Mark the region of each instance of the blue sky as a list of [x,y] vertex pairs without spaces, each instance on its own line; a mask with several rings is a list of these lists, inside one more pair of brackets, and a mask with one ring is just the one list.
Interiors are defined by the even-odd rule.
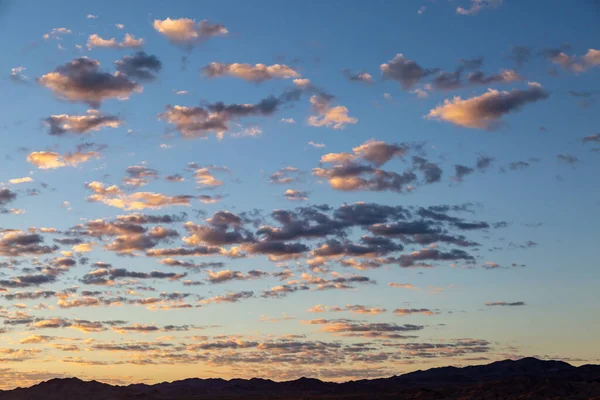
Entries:
[[[0,258],[0,316],[6,321],[0,349],[10,367],[5,377],[27,384],[54,376],[74,375],[108,381],[138,382],[201,376],[291,378],[307,375],[334,380],[390,375],[439,365],[459,365],[526,356],[560,358],[574,363],[597,362],[600,354],[592,348],[600,328],[592,316],[598,304],[597,241],[599,138],[597,128],[600,10],[595,2],[489,0],[411,1],[394,2],[146,2],[135,7],[109,1],[82,7],[80,3],[3,2],[0,15],[5,57],[0,61],[2,100],[0,191]],[[309,212],[329,217],[330,233],[272,238],[260,226],[286,230],[273,210],[295,210],[296,223],[311,227],[320,222],[307,216]],[[134,224],[133,230],[109,233],[89,227],[97,219],[118,228],[127,214],[176,215],[186,214],[172,222]],[[196,269],[169,266],[151,251],[213,247],[211,256],[171,256],[197,265]],[[338,213],[357,203],[365,203],[385,221],[343,225]],[[152,78],[142,79],[139,68],[115,70],[134,58],[146,66]],[[396,227],[419,222],[420,232],[384,233],[385,226]],[[444,220],[423,216],[418,209],[443,205]],[[104,79],[119,81],[119,97],[95,80],[103,73]],[[275,184],[272,174],[289,167],[290,182]],[[213,220],[226,214],[244,220],[219,226]],[[43,155],[70,165],[54,166],[34,159]],[[97,322],[99,327],[80,331],[78,320]],[[276,246],[299,246],[301,252],[265,250]],[[372,253],[363,234],[381,241]],[[237,301],[224,302],[218,296],[242,293]],[[423,239],[433,234],[452,236],[452,241]],[[324,257],[324,245],[344,248]],[[225,126],[198,128],[207,119]],[[369,349],[356,353],[352,346],[368,342]],[[405,216],[392,215],[388,206],[405,210]],[[272,111],[264,108],[263,98],[277,103]],[[463,179],[456,179],[456,164],[466,171]],[[155,270],[173,275],[140,277]],[[165,178],[176,173],[185,179],[177,183]],[[190,124],[176,106],[194,115]],[[172,204],[177,195],[185,195],[184,205]],[[515,63],[516,45],[526,57]],[[135,342],[147,350],[123,349]],[[51,121],[63,131],[50,135]],[[16,292],[29,293],[29,299],[14,298]],[[466,223],[481,222],[478,228],[460,227]],[[167,202],[153,204],[148,193]],[[391,283],[411,284],[410,288],[392,287]],[[139,304],[142,298],[156,299],[152,304]],[[106,280],[91,281],[91,271]],[[231,108],[218,112],[219,101]],[[434,350],[415,350],[434,343]],[[436,256],[417,259],[427,251]]]

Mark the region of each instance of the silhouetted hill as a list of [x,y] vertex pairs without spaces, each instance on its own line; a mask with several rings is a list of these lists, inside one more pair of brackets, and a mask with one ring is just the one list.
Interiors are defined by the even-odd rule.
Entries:
[[55,379],[40,383],[29,388],[19,388],[8,391],[0,391],[0,400],[56,400],[61,399],[110,400],[132,399],[149,400],[234,399],[376,399],[435,400],[445,399],[476,400],[559,400],[600,400],[600,365],[587,365],[576,367],[562,361],[545,361],[533,358],[526,358],[519,360],[507,360],[479,366],[435,368],[382,379],[362,380],[341,383],[325,382],[317,379],[305,378],[283,382],[254,378],[249,380],[241,379],[202,379],[194,378],[171,382],[165,382],[152,385],[134,384],[127,386],[115,386],[95,381],[83,381],[77,378]]

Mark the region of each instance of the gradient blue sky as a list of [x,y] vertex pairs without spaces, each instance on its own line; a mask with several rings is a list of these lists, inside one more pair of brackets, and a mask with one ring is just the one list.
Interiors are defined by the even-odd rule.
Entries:
[[[0,202],[1,239],[0,316],[5,319],[0,356],[9,369],[3,371],[5,388],[65,374],[117,382],[171,380],[194,376],[293,378],[304,375],[336,380],[389,375],[446,364],[467,364],[520,356],[559,358],[575,363],[598,362],[598,304],[598,179],[599,163],[598,108],[600,59],[585,55],[600,46],[600,4],[591,0],[373,1],[282,2],[266,1],[102,3],[5,1],[0,7],[3,54],[0,65],[2,161],[0,187],[17,196]],[[180,237],[152,244],[156,248],[186,247],[184,221],[205,227],[213,213],[225,210],[237,214],[260,209],[260,225],[280,226],[269,215],[274,210],[327,204],[334,209],[359,202],[406,207],[471,204],[468,212],[447,213],[467,221],[486,221],[491,227],[467,231],[445,226],[448,234],[463,235],[481,245],[465,248],[470,260],[429,260],[431,268],[401,267],[396,259],[427,247],[412,243],[410,235],[388,238],[405,249],[377,255],[377,268],[360,271],[340,264],[348,255],[330,258],[320,269],[310,269],[311,251],[334,236],[290,240],[310,247],[296,257],[274,262],[239,243],[246,257],[173,257],[194,262],[225,262],[221,270],[267,272],[258,279],[210,283],[207,270],[194,271],[162,265],[139,249],[125,256],[107,248],[115,236],[89,237],[72,228],[98,218],[108,221],[133,212],[154,215],[188,213],[184,220],[163,227],[176,230]],[[100,70],[114,73],[114,62],[141,50],[158,58],[162,66],[156,78],[126,100],[105,99],[97,109],[124,122],[119,127],[50,136],[45,119],[53,115],[84,116],[91,105],[69,100],[45,86],[40,78],[81,56],[100,62]],[[226,116],[230,129],[222,137],[186,138],[159,115],[169,106],[202,107],[212,103],[251,104],[299,87],[290,79],[271,79],[260,82],[230,76],[208,77],[201,70],[210,63],[285,64],[313,85],[271,114],[255,117]],[[348,152],[372,139],[389,144],[411,143],[409,153],[377,168],[399,173],[411,168],[418,176],[411,191],[338,190],[312,168],[335,168],[319,161],[324,154]],[[190,206],[124,210],[87,199],[93,193],[84,185],[93,182],[119,186],[123,196],[136,192],[223,196],[211,205],[192,199]],[[451,118],[427,118],[432,109],[444,110],[444,100],[481,99],[490,87],[509,100],[518,91],[529,93],[540,85],[543,97],[494,111],[495,103],[476,108],[468,118],[480,122],[484,112],[496,113],[489,129],[467,127]],[[154,20],[186,18],[225,25],[228,33],[185,44],[177,43],[153,28]],[[7,235],[37,235],[48,246],[57,238],[73,237],[95,244],[89,252],[76,252],[67,244],[44,254],[7,255]],[[189,274],[182,279],[121,279],[102,286],[81,282],[96,261],[138,272],[163,271]],[[188,294],[181,303],[192,307],[158,310],[135,304],[65,307],[61,300],[160,297],[160,292]],[[32,152],[70,153],[83,142],[95,142],[100,157],[72,166],[43,170],[27,160]],[[343,106],[355,121],[340,128],[311,126],[311,98],[325,93],[333,96],[327,107]],[[412,338],[349,336],[349,331],[326,331],[329,326],[372,324],[419,325]],[[406,88],[380,69],[399,53],[422,69],[439,69]],[[430,86],[439,73],[456,71],[460,59],[484,59],[481,67],[464,70],[460,87],[444,90]],[[93,332],[81,332],[66,326],[42,329],[39,322],[51,319],[125,322]],[[302,273],[328,280],[359,275],[375,281],[345,289],[318,290]],[[90,34],[121,41],[126,32],[144,40],[142,48],[86,48]],[[439,180],[427,184],[412,160],[415,143],[422,143],[422,156],[444,172]],[[126,168],[135,164],[155,169],[158,177],[141,188],[123,184]],[[199,168],[214,165],[229,169],[211,173],[224,184],[214,188],[200,187],[187,165],[193,161]],[[39,286],[22,283],[17,277],[44,274],[62,256],[77,262]],[[310,313],[307,309],[317,306],[362,305],[386,310],[374,315],[339,312]],[[467,85],[467,75],[477,70],[488,76],[510,69],[519,79]],[[456,182],[454,165],[473,167],[480,156],[494,157],[490,168],[475,171]],[[299,169],[291,184],[271,184],[269,177],[284,166]],[[278,285],[304,285],[310,287],[277,299],[262,292]],[[206,304],[206,298],[245,291],[253,294],[234,303]],[[55,291],[49,298],[9,301],[11,292]],[[516,45],[529,49],[530,58],[520,66],[509,56]],[[137,324],[159,327],[149,333],[119,333],[119,327]],[[352,225],[338,241],[357,242],[366,231]],[[370,73],[373,82],[351,81],[342,70]],[[283,195],[288,188],[306,193],[307,200],[291,201]],[[410,344],[436,344],[428,353],[410,352]],[[145,351],[109,348],[145,341]],[[42,36],[61,26],[72,31],[57,38]],[[428,311],[404,316],[392,311],[403,308]],[[185,182],[167,182],[164,175],[184,175]],[[282,282],[271,274],[286,270],[293,274]],[[237,131],[261,130],[259,135],[236,137]],[[447,243],[434,243],[442,252],[458,248]],[[28,176],[34,181],[17,185],[8,181]],[[487,306],[491,302],[524,303],[518,306]],[[19,311],[31,321],[13,325]],[[391,282],[412,284],[414,289],[390,287]],[[511,163],[527,161],[524,169],[511,169]],[[165,331],[167,325],[188,326],[179,331]],[[183,285],[186,279],[205,282],[197,286]],[[272,350],[272,343],[289,346],[286,350]],[[478,6],[468,16],[456,11]],[[57,233],[40,232],[40,227],[55,228]],[[209,344],[238,343],[222,349]],[[351,347],[366,342],[364,351]],[[257,233],[250,222],[244,229]],[[103,292],[86,296],[84,290]]]

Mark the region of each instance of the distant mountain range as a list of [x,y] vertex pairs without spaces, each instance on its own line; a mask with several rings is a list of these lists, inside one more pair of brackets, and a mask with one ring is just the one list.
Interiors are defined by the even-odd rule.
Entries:
[[388,378],[352,381],[341,383],[325,382],[317,379],[305,378],[284,382],[261,379],[188,379],[167,383],[160,383],[152,385],[134,384],[127,386],[115,386],[95,381],[83,381],[76,378],[54,379],[29,387],[0,392],[0,400],[56,400],[60,399],[79,400],[110,400],[132,399],[143,400],[242,399],[246,400],[259,399],[312,399],[361,399],[436,400],[449,399],[472,400],[600,400],[600,365],[585,365],[577,367],[561,361],[546,361],[533,358],[500,361],[485,365],[462,367],[445,367],[413,372]]

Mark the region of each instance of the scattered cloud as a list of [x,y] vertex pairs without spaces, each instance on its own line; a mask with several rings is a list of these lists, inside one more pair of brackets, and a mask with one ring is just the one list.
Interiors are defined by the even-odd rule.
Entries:
[[215,78],[225,76],[231,76],[242,79],[255,82],[261,82],[273,79],[289,79],[301,76],[295,69],[286,65],[275,64],[273,65],[258,64],[254,65],[237,63],[229,64],[213,62],[202,69],[204,76],[210,78]]
[[500,91],[491,89],[486,93],[482,95],[463,100],[459,97],[455,97],[451,100],[446,99],[443,104],[433,109],[428,114],[426,118],[446,121],[463,127],[485,129],[492,129],[498,125],[501,121],[501,117],[506,114],[517,111],[528,103],[533,103],[547,98],[550,96],[539,83],[529,83],[528,88],[524,90]]
[[188,18],[183,18],[175,19],[167,18],[164,20],[154,20],[153,25],[154,29],[165,36],[174,43],[190,45],[199,42],[218,36],[223,36],[228,34],[228,30],[224,25],[211,23],[207,20],[203,20],[197,23],[193,20]]

